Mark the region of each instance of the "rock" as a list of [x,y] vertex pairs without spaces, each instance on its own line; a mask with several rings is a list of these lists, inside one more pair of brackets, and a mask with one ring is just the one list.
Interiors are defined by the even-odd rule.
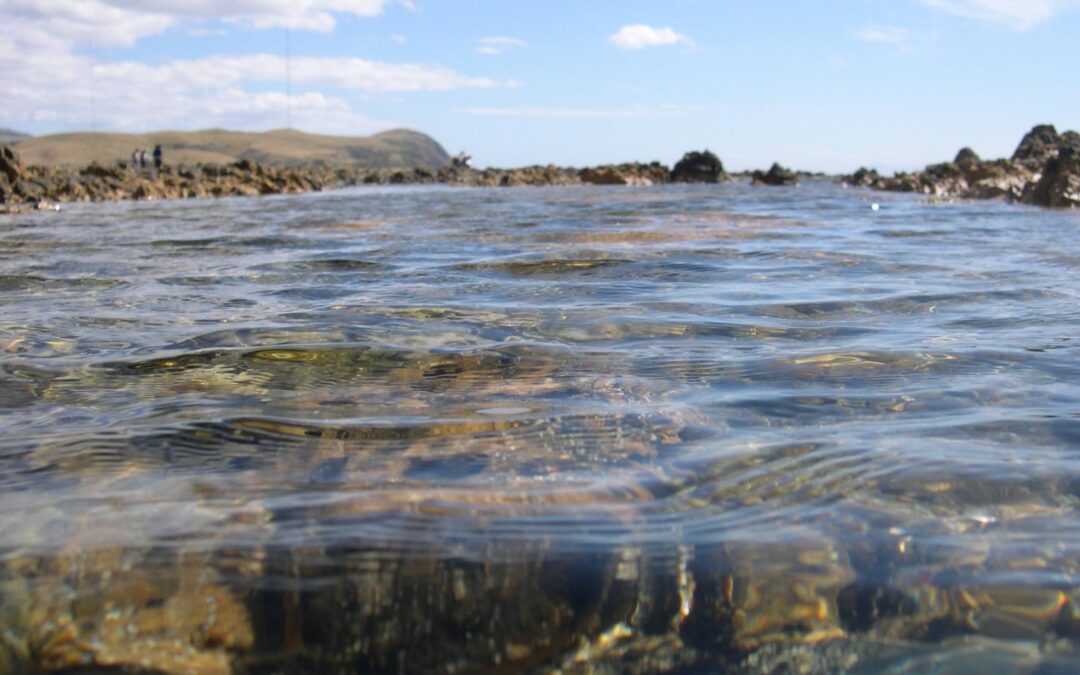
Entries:
[[755,171],[752,176],[752,184],[762,184],[774,186],[797,185],[798,181],[797,175],[792,171],[782,166],[778,163],[774,163],[771,167],[768,172]]
[[92,176],[102,178],[116,178],[118,179],[123,177],[123,173],[120,169],[105,167],[100,165],[95,162],[80,170],[80,175],[87,176]]
[[1080,133],[1071,130],[1062,133],[1060,136],[1060,146],[1072,148],[1075,152],[1080,152]]
[[1063,146],[1057,155],[1048,159],[1037,182],[1024,191],[1022,202],[1030,204],[1053,207],[1080,207],[1080,152],[1068,146]]
[[22,169],[20,160],[18,155],[10,146],[4,146],[0,151],[0,175],[6,177],[7,181],[14,184],[22,175]]
[[579,174],[580,182],[597,185],[632,185],[645,186],[666,182],[670,173],[666,167],[656,161],[650,164],[643,164],[635,163],[584,169]]
[[[1038,125],[1024,136],[1011,159],[984,161],[969,148],[963,148],[952,162],[928,165],[922,172],[904,173],[870,182],[870,186],[878,189],[919,193],[941,197],[989,199],[995,198],[1047,206],[1068,206],[1076,203],[1076,171],[1073,158],[1080,155],[1080,134],[1070,130],[1059,135],[1052,125]],[[857,185],[857,180],[872,181],[872,176],[858,173],[844,180]],[[1061,162],[1055,161],[1060,153],[1071,153]]]
[[876,170],[861,167],[850,175],[842,177],[842,182],[849,186],[860,187],[876,187],[882,179]]
[[43,200],[46,196],[44,187],[40,184],[36,182],[24,179],[20,179],[14,182],[12,192],[16,198],[11,201],[19,201],[33,203]]
[[1056,155],[1061,144],[1061,138],[1053,125],[1037,125],[1024,136],[1012,156],[1013,161],[1039,166],[1043,165],[1047,160]]
[[601,167],[594,169],[585,169],[579,174],[582,182],[595,185],[631,185],[631,179],[627,174],[618,170],[613,167]]
[[720,159],[710,151],[706,150],[702,152],[691,151],[685,154],[672,170],[670,176],[671,182],[695,183],[716,183],[728,180]]
[[954,164],[961,165],[974,165],[979,163],[983,160],[969,147],[964,146],[957,154],[953,162]]

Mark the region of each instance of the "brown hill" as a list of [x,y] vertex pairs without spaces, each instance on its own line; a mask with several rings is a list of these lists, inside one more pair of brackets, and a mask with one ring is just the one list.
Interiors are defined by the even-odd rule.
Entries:
[[292,166],[317,164],[369,168],[439,168],[449,162],[449,155],[433,138],[421,133],[404,129],[393,130],[366,137],[344,137],[310,134],[293,130],[279,130],[255,133],[211,129],[193,132],[162,131],[143,134],[94,133],[66,133],[28,138],[18,143],[18,151],[25,165],[84,166],[94,162],[105,165],[129,160],[132,150],[138,148],[150,149],[161,143],[167,164],[228,163],[244,159],[275,166]]

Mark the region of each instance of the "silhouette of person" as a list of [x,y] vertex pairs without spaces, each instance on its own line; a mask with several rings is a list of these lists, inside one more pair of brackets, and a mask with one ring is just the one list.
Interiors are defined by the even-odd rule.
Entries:
[[153,150],[153,163],[155,170],[160,170],[162,165],[163,155],[162,147],[160,144],[156,144]]

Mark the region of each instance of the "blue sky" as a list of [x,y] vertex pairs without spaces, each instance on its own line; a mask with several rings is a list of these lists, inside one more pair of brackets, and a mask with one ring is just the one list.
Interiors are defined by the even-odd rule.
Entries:
[[713,0],[545,0],[233,0],[0,0],[0,92],[0,125],[37,134],[87,129],[129,131],[221,127],[259,131],[291,125],[304,131],[358,135],[404,126],[430,133],[450,151],[468,150],[480,165],[509,166],[548,162],[578,166],[632,160],[674,162],[685,150],[710,148],[732,169],[762,168],[774,161],[810,170],[849,171],[863,164],[893,171],[951,158],[961,145],[969,145],[986,158],[1009,155],[1022,134],[1035,123],[1053,123],[1062,129],[1080,127],[1080,0],[848,0],[745,2]]

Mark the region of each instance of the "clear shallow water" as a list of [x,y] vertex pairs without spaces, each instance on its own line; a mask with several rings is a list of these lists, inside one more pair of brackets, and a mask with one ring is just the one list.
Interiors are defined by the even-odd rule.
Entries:
[[1080,342],[1080,214],[984,203],[931,206],[911,197],[847,191],[821,181],[786,190],[742,186],[467,190],[407,188],[254,199],[72,206],[63,212],[0,219],[0,670],[125,668],[150,672],[431,671],[701,671],[1072,672],[1080,663]]

